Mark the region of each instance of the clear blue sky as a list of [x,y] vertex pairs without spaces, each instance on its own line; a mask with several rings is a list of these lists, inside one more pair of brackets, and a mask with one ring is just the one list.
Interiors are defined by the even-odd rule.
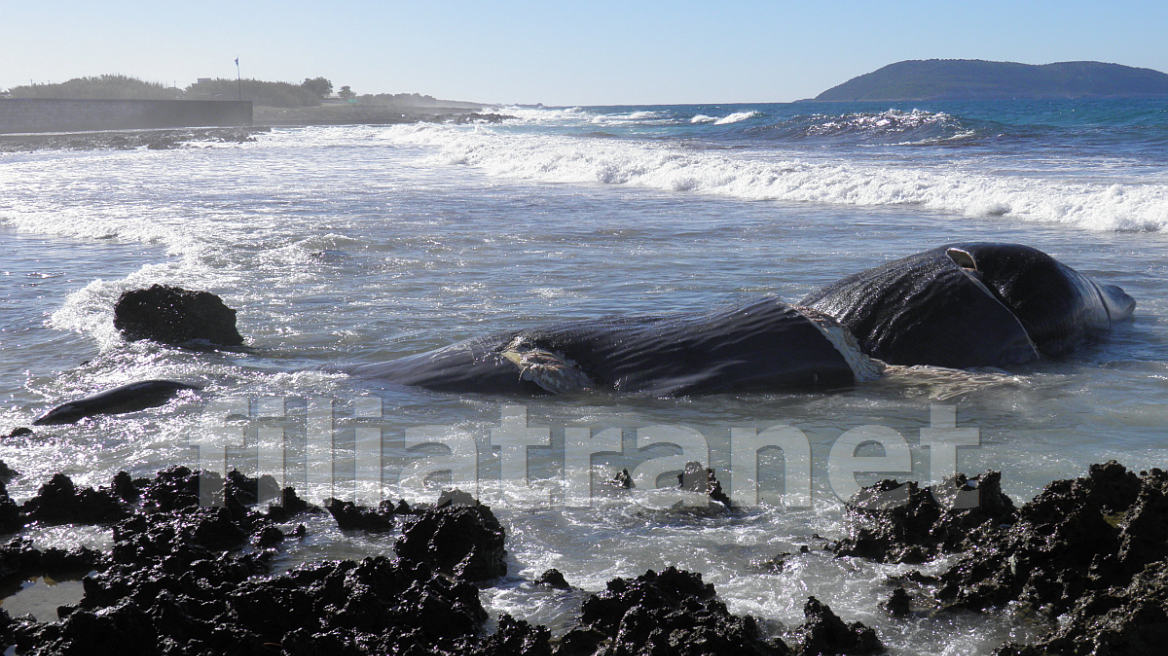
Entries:
[[59,82],[74,77],[116,72],[184,87],[199,77],[236,77],[234,59],[239,55],[243,77],[297,82],[322,75],[359,93],[417,92],[447,99],[556,105],[781,102],[807,98],[858,75],[904,59],[952,58],[1041,63],[1090,59],[1168,72],[1168,3],[1163,0],[950,2],[906,0],[895,2],[771,2],[735,0],[479,2],[429,0],[309,2],[290,0],[256,2],[209,0],[179,3],[147,1],[0,0],[0,89],[31,82]]

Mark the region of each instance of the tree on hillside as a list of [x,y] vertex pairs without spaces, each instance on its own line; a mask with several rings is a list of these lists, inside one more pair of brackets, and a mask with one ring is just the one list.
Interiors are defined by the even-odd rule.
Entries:
[[123,75],[108,75],[74,78],[62,83],[35,84],[12,87],[9,91],[12,98],[68,99],[174,99],[182,93],[164,84],[144,81]]
[[342,99],[349,100],[357,95],[351,90],[350,86],[346,85],[341,87],[341,88],[337,95]]
[[318,78],[306,79],[300,86],[322,98],[327,98],[333,93],[333,85],[331,81],[323,77],[316,77]]
[[242,99],[252,101],[255,105],[286,108],[317,106],[321,104],[321,97],[300,85],[284,82],[270,82],[252,79],[245,79],[240,82],[233,79],[216,78],[212,80],[202,80],[186,88],[186,98],[194,100],[236,100],[242,86]]

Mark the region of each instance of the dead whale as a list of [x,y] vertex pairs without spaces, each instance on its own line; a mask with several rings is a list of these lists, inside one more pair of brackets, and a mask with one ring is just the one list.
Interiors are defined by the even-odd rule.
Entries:
[[1106,335],[1114,324],[1131,316],[1136,302],[1117,286],[1098,283],[1039,250],[1026,246],[1006,243],[961,243],[932,249],[849,276],[804,298],[799,304],[824,312],[852,332],[871,356],[894,365],[933,365],[960,369],[990,366],[999,367],[1031,361],[1043,356],[1061,356]]
[[837,388],[880,377],[880,365],[863,354],[850,334],[829,317],[815,311],[788,305],[775,297],[765,297],[744,304],[703,313],[677,313],[647,316],[612,316],[529,329],[500,332],[398,360],[352,367],[349,373],[385,379],[395,383],[454,393],[471,392],[516,395],[559,394],[588,390],[663,396],[766,390]]

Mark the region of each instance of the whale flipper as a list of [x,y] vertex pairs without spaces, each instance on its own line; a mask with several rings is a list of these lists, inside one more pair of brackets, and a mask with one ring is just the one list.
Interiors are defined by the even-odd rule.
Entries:
[[163,405],[179,391],[185,389],[200,389],[195,386],[175,381],[165,380],[145,380],[122,386],[57,406],[34,421],[32,425],[52,425],[74,423],[86,417],[105,414],[120,414],[138,411],[147,408]]

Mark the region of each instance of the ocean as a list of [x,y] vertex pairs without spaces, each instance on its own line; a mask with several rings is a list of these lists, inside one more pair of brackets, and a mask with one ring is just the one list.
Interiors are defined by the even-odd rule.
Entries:
[[[0,154],[0,433],[25,425],[51,406],[127,382],[163,377],[202,385],[159,408],[52,428],[0,441],[0,459],[24,474],[8,486],[13,498],[28,498],[57,471],[84,485],[107,485],[118,470],[145,477],[176,463],[273,475],[312,498],[434,500],[442,483],[474,487],[506,526],[509,576],[480,592],[488,610],[566,630],[585,595],[558,593],[529,582],[551,566],[584,591],[600,591],[609,579],[674,565],[702,573],[734,613],[755,615],[775,635],[800,624],[807,596],[819,597],[844,619],[872,625],[893,654],[988,654],[1006,639],[1024,642],[1049,628],[1022,609],[893,620],[877,605],[890,594],[889,575],[943,570],[948,558],[914,567],[834,557],[822,545],[847,533],[846,492],[884,478],[929,482],[954,473],[1003,472],[1003,490],[1021,505],[1052,480],[1083,475],[1090,464],[1114,459],[1137,471],[1168,462],[1168,102],[1154,100],[501,108],[502,123],[274,128],[246,144],[194,142],[178,150],[58,150]],[[612,314],[707,310],[772,294],[791,302],[841,277],[913,253],[956,241],[1006,241],[1035,246],[1100,282],[1121,285],[1138,303],[1133,320],[1119,325],[1107,340],[1065,356],[1002,370],[959,372],[920,369],[830,392],[782,392],[667,399],[600,395],[512,399],[428,392],[346,374],[347,368],[419,353],[488,332]],[[215,292],[236,310],[245,348],[184,349],[121,340],[111,321],[120,293],[157,283]],[[664,483],[693,458],[710,466],[741,508],[724,514],[647,489],[615,494],[603,482],[624,467]],[[392,553],[393,537],[341,531],[327,514],[307,518],[309,538],[288,546],[279,564]],[[109,546],[108,528],[28,528],[39,544]],[[741,453],[746,437],[781,434],[794,446]],[[947,428],[961,437],[948,458],[925,438]],[[758,565],[782,553],[793,553],[778,573]],[[570,466],[582,447],[593,476]]]

